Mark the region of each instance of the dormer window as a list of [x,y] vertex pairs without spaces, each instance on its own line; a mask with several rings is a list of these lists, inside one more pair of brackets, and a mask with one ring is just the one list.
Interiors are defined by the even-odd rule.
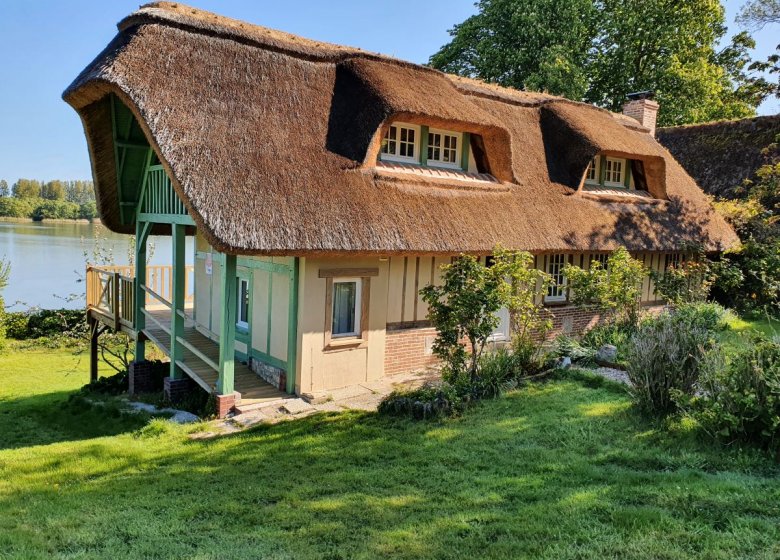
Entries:
[[[383,161],[413,164],[424,166],[469,171],[470,163],[473,159],[470,152],[470,134],[466,132],[459,132],[430,128],[425,125],[416,125],[399,122],[393,122],[388,126],[382,141],[379,158]],[[477,173],[477,164],[473,163],[473,172]]]
[[632,170],[632,160],[602,155],[597,155],[590,162],[585,172],[584,183],[585,189],[591,191],[597,190],[605,188],[611,190],[615,189],[636,190]]
[[446,167],[461,168],[460,143],[461,136],[460,134],[431,129],[428,133],[428,140],[427,161],[428,165]]
[[625,168],[625,160],[608,157],[605,160],[605,171],[604,182],[605,186],[616,187],[622,188],[626,186],[624,178]]
[[418,126],[399,123],[394,123],[388,129],[382,143],[381,154],[381,158],[385,160],[413,163],[418,163],[419,159],[419,147],[420,130]]

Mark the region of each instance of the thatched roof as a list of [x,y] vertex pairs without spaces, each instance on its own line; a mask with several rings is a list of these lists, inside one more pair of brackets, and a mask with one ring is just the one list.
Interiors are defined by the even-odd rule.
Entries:
[[[108,95],[112,93],[131,109],[196,223],[211,244],[224,252],[247,254],[446,254],[490,251],[496,243],[537,252],[565,250],[610,249],[623,244],[632,250],[673,250],[694,240],[715,251],[734,244],[735,233],[716,215],[694,181],[638,123],[600,109],[543,94],[522,92],[449,76],[431,69],[351,48],[320,43],[239,22],[177,4],[155,3],[143,7],[119,23],[119,34],[65,91],[64,97],[81,115],[88,140],[102,221],[114,231],[131,232],[119,219]],[[375,165],[383,127],[396,118],[470,132],[481,142],[482,168],[496,178],[495,182],[450,176],[429,177]],[[601,151],[642,160],[650,189],[658,198],[600,196],[581,190],[581,180],[590,158]]]
[[780,155],[780,149],[766,151],[767,146],[777,141],[780,131],[780,115],[775,115],[728,121],[722,121],[702,124],[663,128],[657,130],[657,140],[666,147],[705,191],[710,194],[727,198],[741,197],[744,193],[742,187],[746,180],[754,180],[756,171],[761,167]]

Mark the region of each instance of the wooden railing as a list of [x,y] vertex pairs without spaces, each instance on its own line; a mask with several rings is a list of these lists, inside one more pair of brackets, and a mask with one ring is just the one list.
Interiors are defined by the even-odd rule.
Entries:
[[161,165],[150,166],[147,176],[147,182],[145,195],[142,202],[142,207],[141,211],[144,213],[173,215],[187,215],[186,209],[183,203],[172,188],[170,180]]
[[[135,289],[134,266],[94,266],[88,265],[86,277],[86,289],[87,309],[98,315],[101,320],[116,330],[122,327],[132,329],[134,324],[135,302]],[[147,274],[146,283],[143,287],[145,294],[145,306],[153,308],[161,305],[170,307],[173,293],[173,282],[172,265],[147,265]],[[194,299],[194,295],[191,291],[194,266],[185,266],[185,305]]]

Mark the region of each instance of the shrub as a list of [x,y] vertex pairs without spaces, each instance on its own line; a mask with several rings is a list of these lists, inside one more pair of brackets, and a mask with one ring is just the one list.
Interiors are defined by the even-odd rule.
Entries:
[[738,442],[757,445],[763,448],[777,450],[780,445],[780,341],[758,337],[745,343],[728,362],[721,353],[714,353],[702,372],[701,389],[698,395],[692,398],[679,397],[680,402],[709,434],[727,444]]
[[711,332],[699,326],[691,325],[682,317],[668,313],[664,313],[658,317],[646,320],[640,326],[628,345],[627,362],[627,374],[632,385],[630,390],[635,402],[643,411],[656,415],[665,415],[677,411],[676,399],[681,395],[692,396],[699,378],[701,366],[706,353],[714,344],[711,336]]
[[575,339],[566,335],[559,335],[553,342],[552,355],[557,358],[567,357],[571,358],[572,362],[579,363],[590,363],[594,361],[596,352],[592,347],[585,346]]
[[641,298],[641,284],[648,271],[641,262],[633,258],[625,248],[620,247],[609,256],[606,268],[597,261],[591,261],[588,271],[567,263],[564,270],[572,294],[571,299],[574,304],[582,306],[595,306],[609,315],[610,319],[618,323],[626,323],[634,325],[638,323]]
[[629,323],[612,321],[608,321],[599,324],[587,331],[582,337],[581,342],[582,346],[591,349],[594,353],[600,349],[603,345],[612,345],[616,347],[617,351],[617,361],[620,365],[624,363],[632,337],[636,332],[639,326]]
[[441,385],[425,385],[416,389],[395,391],[384,398],[378,406],[378,411],[383,414],[411,417],[417,419],[427,419],[454,415],[460,413],[464,407],[464,403],[454,386],[444,381]]
[[674,312],[676,319],[688,325],[693,328],[700,328],[712,333],[728,329],[727,319],[728,311],[719,304],[715,303],[693,303],[678,307]]
[[671,266],[663,272],[651,271],[650,275],[655,284],[655,291],[661,298],[674,305],[680,305],[706,301],[709,293],[716,276],[711,261],[709,261],[701,250],[696,250],[691,257],[675,266]]

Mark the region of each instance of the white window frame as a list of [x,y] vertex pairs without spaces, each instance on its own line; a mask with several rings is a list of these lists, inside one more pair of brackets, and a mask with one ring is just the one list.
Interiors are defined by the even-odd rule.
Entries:
[[[563,269],[568,262],[568,254],[564,253],[556,253],[547,255],[547,259],[546,272],[552,276],[554,281],[557,274],[561,276],[561,284],[555,283],[548,287],[548,291],[544,298],[544,302],[565,302],[567,299],[567,278],[563,273]],[[558,274],[552,272],[553,265],[560,266]],[[551,294],[552,289],[555,293]]]
[[[363,279],[356,277],[343,277],[341,278],[333,278],[331,298],[331,338],[336,339],[354,337],[360,337],[362,334],[361,328],[362,298],[362,289]],[[333,323],[336,317],[335,309],[336,301],[335,295],[336,289],[336,284],[351,283],[356,284],[355,299],[354,324],[354,331],[346,333],[338,333],[333,332]]]
[[[600,172],[601,158],[597,155],[592,159],[587,168],[585,174],[585,182],[588,184],[593,184],[598,185],[600,181]],[[588,175],[592,168],[594,171],[594,178],[592,179],[588,177]]]
[[236,310],[236,327],[245,331],[249,329],[249,318],[250,308],[248,300],[247,303],[247,314],[246,321],[241,321],[241,310],[243,302],[245,301],[244,294],[242,287],[246,285],[246,300],[250,297],[249,291],[250,287],[249,280],[246,278],[238,277],[238,284]]
[[[624,184],[626,169],[626,159],[607,157],[605,159],[604,181],[604,185],[607,186],[619,188],[625,188],[625,182]],[[620,175],[618,181],[613,181],[609,180],[610,175],[615,173],[614,171],[610,171],[610,164],[614,164],[619,163],[621,167]]]
[[[392,122],[388,127],[382,139],[382,145],[380,148],[379,160],[387,161],[391,161],[403,163],[419,163],[420,159],[421,131],[421,127],[417,125],[400,122]],[[401,129],[405,129],[414,131],[415,140],[413,144],[413,157],[398,155],[398,150],[401,140],[400,141]],[[385,143],[389,141],[389,136],[391,127],[396,127],[398,136],[395,141],[396,143],[396,154],[386,153],[383,151]]]
[[427,166],[455,169],[461,170],[461,162],[463,151],[463,133],[433,128],[429,128],[428,133],[428,139],[427,146],[429,153],[432,148],[431,143],[431,135],[436,134],[441,135],[443,144],[439,147],[440,155],[444,153],[444,141],[445,135],[456,138],[455,158],[455,162],[449,162],[438,159],[431,158],[426,154]]

